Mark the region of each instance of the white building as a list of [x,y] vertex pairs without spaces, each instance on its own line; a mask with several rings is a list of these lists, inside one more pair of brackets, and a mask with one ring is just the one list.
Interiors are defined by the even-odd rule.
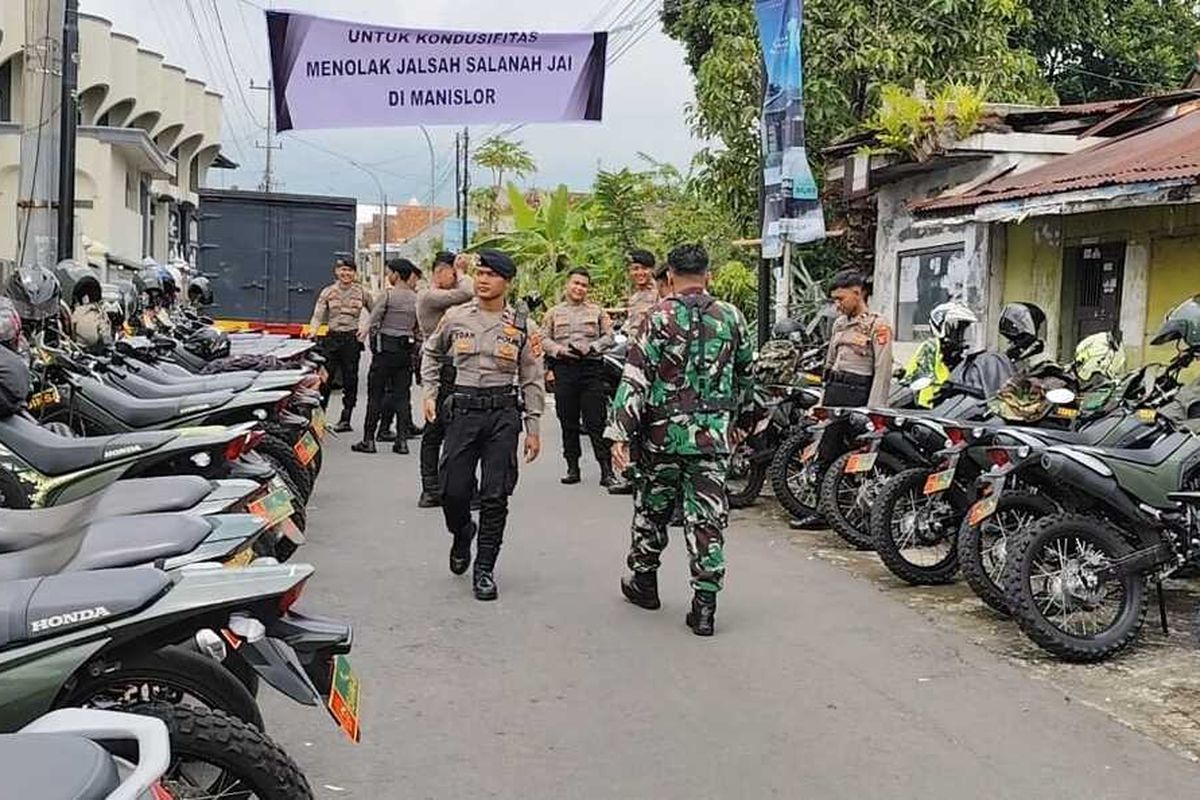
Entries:
[[[209,168],[234,166],[221,155],[222,96],[166,61],[163,55],[140,47],[135,38],[112,30],[111,22],[100,17],[79,14],[79,119],[76,166],[75,257],[103,267],[109,264],[135,265],[148,255],[161,263],[179,259],[195,264],[198,191]],[[17,204],[20,168],[19,148],[25,26],[23,2],[0,2],[0,259],[15,259],[17,248]]]

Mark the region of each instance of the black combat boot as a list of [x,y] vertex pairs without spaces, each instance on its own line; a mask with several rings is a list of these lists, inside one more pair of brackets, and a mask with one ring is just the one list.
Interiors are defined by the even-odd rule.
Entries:
[[470,522],[468,530],[461,535],[454,535],[449,557],[449,569],[455,575],[463,575],[471,564],[471,544],[475,536],[476,530],[475,522]]
[[611,464],[601,461],[599,465],[601,475],[599,483],[601,487],[610,488],[617,482],[613,472]]
[[714,592],[698,590],[694,594],[691,609],[686,618],[687,625],[698,636],[714,636],[715,611],[716,607],[716,596]]
[[441,506],[441,500],[440,496],[436,490],[429,490],[427,489],[422,491],[418,501],[418,508],[435,508]]
[[473,592],[476,599],[480,601],[492,601],[498,599],[498,589],[492,574],[490,570],[481,570],[477,568],[474,574],[473,585]]
[[410,453],[407,440],[405,437],[400,437],[395,440],[391,451],[396,454],[401,454],[406,455]]
[[789,520],[788,525],[793,530],[821,530],[827,528],[828,524],[823,516],[819,514],[808,514],[801,517]]
[[373,454],[377,452],[376,446],[374,441],[370,439],[363,439],[363,440],[350,446],[352,451],[358,453],[364,453]]
[[621,582],[622,593],[631,603],[648,610],[656,610],[660,608],[661,604],[658,593],[656,572],[637,572],[622,577]]
[[337,433],[343,433],[352,432],[351,417],[350,413],[343,412],[337,424],[333,427],[333,431]]
[[572,485],[581,483],[581,477],[579,463],[579,458],[567,459],[567,474],[559,481],[565,485]]
[[634,492],[632,484],[620,477],[614,477],[612,484],[608,486],[608,494],[613,495],[632,495]]

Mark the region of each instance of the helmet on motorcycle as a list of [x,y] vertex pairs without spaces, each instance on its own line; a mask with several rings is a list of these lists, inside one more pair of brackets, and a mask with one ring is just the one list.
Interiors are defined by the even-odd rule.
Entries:
[[197,276],[188,283],[187,295],[189,303],[198,307],[204,307],[213,305],[215,301],[211,283],[207,277],[201,276]]
[[1173,342],[1179,342],[1189,348],[1200,348],[1200,295],[1195,295],[1173,309],[1167,314],[1161,327],[1151,342],[1152,345],[1161,345]]
[[193,354],[207,361],[228,357],[231,349],[230,341],[227,334],[210,326],[205,326],[190,334],[184,342],[184,348]]
[[163,289],[163,293],[168,304],[173,303],[177,296],[182,282],[182,276],[178,269],[170,266],[159,267],[159,275]]
[[52,271],[44,267],[21,268],[13,272],[6,285],[4,294],[10,298],[22,320],[26,322],[41,322],[53,318],[59,314],[61,293],[60,284]]
[[789,318],[785,318],[776,322],[772,329],[772,338],[779,339],[783,339],[790,338],[793,333],[803,333],[805,327],[797,320]]
[[1040,342],[1042,330],[1046,321],[1045,313],[1037,306],[1031,303],[1018,302],[1006,305],[1002,311],[999,322],[999,334],[1020,350],[1027,350]]
[[930,312],[929,319],[930,328],[935,337],[944,342],[961,342],[964,338],[967,328],[972,324],[978,322],[978,318],[972,310],[963,303],[955,301],[950,301],[937,306]]
[[21,330],[21,319],[11,299],[7,297],[0,297],[0,344],[16,352],[20,340]]
[[1074,364],[1076,375],[1080,382],[1086,382],[1094,377],[1099,376],[1105,379],[1116,380],[1125,372],[1125,354],[1117,336],[1109,332],[1101,332],[1087,337],[1077,345],[1074,355]]
[[156,265],[144,266],[144,267],[134,274],[132,279],[133,285],[140,295],[144,295],[148,301],[156,301],[163,291],[161,276]]
[[63,295],[72,307],[87,303],[97,303],[101,301],[103,292],[95,270],[88,266],[68,259],[59,263],[55,269],[56,276],[58,277]]

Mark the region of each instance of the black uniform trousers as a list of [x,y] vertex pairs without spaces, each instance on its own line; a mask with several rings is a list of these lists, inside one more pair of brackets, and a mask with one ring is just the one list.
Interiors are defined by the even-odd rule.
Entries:
[[583,359],[575,361],[556,359],[553,366],[555,385],[554,389],[556,413],[561,425],[563,442],[563,454],[568,461],[578,461],[581,456],[580,434],[583,430],[591,440],[593,451],[599,463],[606,464],[610,461],[610,445],[603,435],[606,423],[609,386],[604,373],[603,363],[597,359]]
[[508,512],[508,499],[516,485],[518,474],[517,449],[521,427],[520,413],[512,387],[483,389],[455,387],[449,400],[439,411],[439,417],[445,417],[445,438],[442,450],[440,482],[442,507],[447,528],[460,545],[467,545],[475,529],[470,518],[477,466],[480,472],[479,491],[480,508],[475,566],[476,572],[491,572],[494,568],[502,543]]
[[445,364],[440,367],[439,376],[439,390],[437,398],[438,417],[432,422],[426,421],[420,448],[420,470],[423,491],[435,494],[440,493],[439,462],[445,436],[447,417],[443,413],[448,399],[453,392],[457,372],[453,365]]
[[[381,336],[378,352],[373,353],[371,365],[368,374],[368,399],[364,429],[364,439],[374,440],[386,413],[400,416],[400,420],[411,419],[411,392],[413,344],[411,339]],[[402,427],[401,434],[406,433]]]
[[[851,373],[831,372],[826,377],[823,394],[822,405],[826,407],[837,407],[856,408],[866,406],[869,401],[872,378]],[[829,463],[839,455],[848,427],[848,422],[842,418],[831,422],[826,433],[822,438],[818,457],[822,463]]]
[[323,407],[327,408],[332,389],[332,381],[334,374],[340,374],[343,391],[343,398],[341,419],[348,422],[357,401],[360,359],[362,346],[354,332],[330,332],[321,340],[321,354],[327,359],[326,368],[329,373],[329,378],[321,389]]

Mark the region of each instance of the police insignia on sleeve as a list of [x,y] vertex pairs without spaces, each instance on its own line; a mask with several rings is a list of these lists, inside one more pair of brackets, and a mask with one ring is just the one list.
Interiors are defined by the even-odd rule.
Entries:
[[875,338],[877,343],[881,346],[887,345],[891,340],[891,330],[888,325],[881,323],[875,328]]

